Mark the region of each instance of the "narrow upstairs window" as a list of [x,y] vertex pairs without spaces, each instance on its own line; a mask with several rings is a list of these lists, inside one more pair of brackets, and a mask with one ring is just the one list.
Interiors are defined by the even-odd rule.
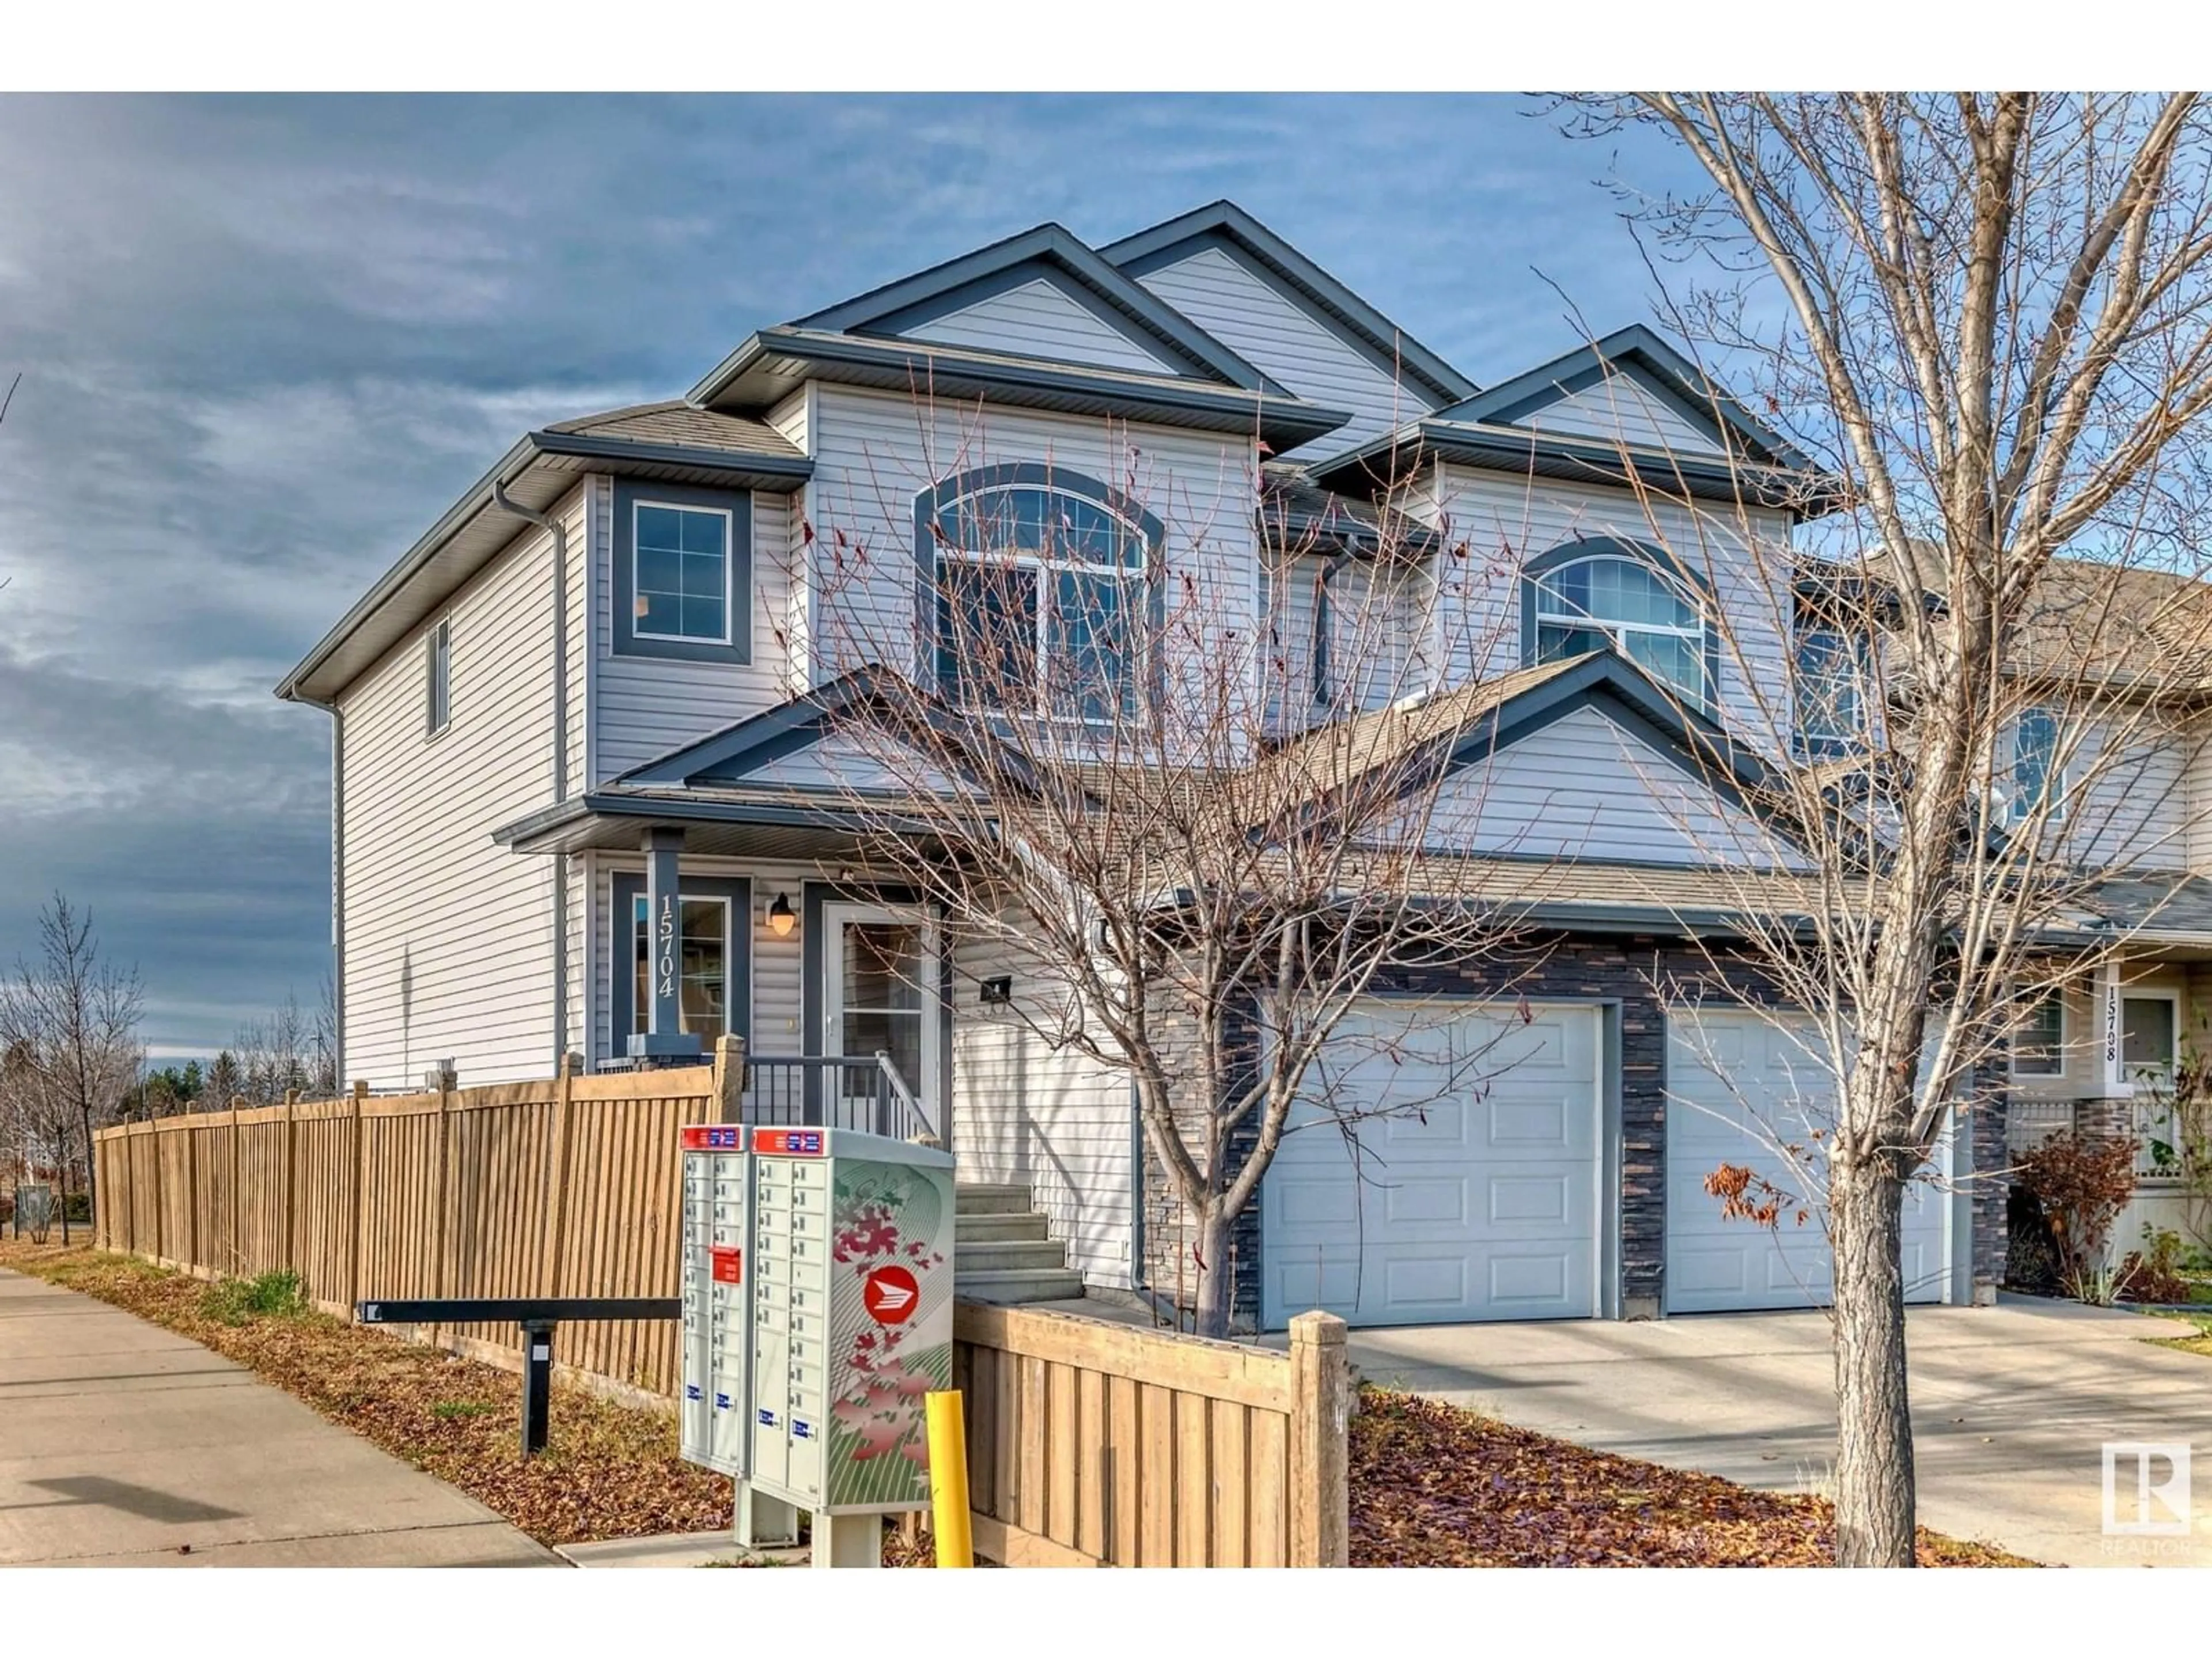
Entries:
[[441,619],[426,637],[426,737],[436,737],[450,724],[451,618]]

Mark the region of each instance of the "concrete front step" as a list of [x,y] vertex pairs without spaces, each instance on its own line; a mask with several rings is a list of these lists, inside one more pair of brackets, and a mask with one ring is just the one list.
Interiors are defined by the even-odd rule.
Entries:
[[1047,1218],[1039,1212],[1031,1211],[1020,1213],[959,1213],[956,1215],[956,1239],[961,1246],[993,1242],[1044,1240],[1049,1236]]
[[1049,1239],[974,1242],[957,1237],[957,1279],[963,1285],[972,1273],[988,1273],[993,1272],[1062,1269],[1066,1266],[1064,1244]]
[[956,1214],[960,1215],[1024,1213],[1035,1208],[1031,1190],[1026,1184],[962,1182],[956,1184]]
[[1073,1299],[1084,1295],[1080,1275],[1067,1268],[1024,1271],[969,1272],[963,1265],[957,1273],[957,1289],[960,1296],[981,1302],[1005,1304]]

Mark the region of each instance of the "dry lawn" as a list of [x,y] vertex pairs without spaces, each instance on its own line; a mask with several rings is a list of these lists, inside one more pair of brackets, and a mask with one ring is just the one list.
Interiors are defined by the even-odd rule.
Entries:
[[[1831,1559],[1832,1511],[1823,1499],[1747,1489],[1726,1480],[1584,1449],[1418,1395],[1365,1389],[1352,1429],[1351,1555],[1355,1566],[1819,1566]],[[2023,1566],[2036,1565],[1997,1549],[1945,1538],[1922,1529],[1917,1549],[1921,1565]]]

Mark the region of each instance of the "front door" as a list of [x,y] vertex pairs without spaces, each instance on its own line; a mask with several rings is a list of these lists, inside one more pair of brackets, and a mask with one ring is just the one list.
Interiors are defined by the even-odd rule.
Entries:
[[847,1109],[836,1121],[858,1124],[868,1121],[861,1105],[875,1098],[875,1055],[886,1054],[907,1088],[921,1102],[940,1137],[946,1130],[939,1098],[939,955],[934,927],[918,913],[878,906],[836,903],[824,905],[821,1053],[867,1063],[836,1068],[834,1087]]

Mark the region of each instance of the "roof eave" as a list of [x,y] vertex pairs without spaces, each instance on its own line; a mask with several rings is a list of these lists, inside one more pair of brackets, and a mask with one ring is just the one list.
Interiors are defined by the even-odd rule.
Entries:
[[[544,457],[591,462],[617,474],[629,468],[677,467],[718,475],[732,487],[787,491],[811,476],[813,464],[807,458],[636,441],[548,429],[528,432],[447,511],[343,616],[274,690],[278,698],[323,706],[343,686],[313,687],[313,677],[359,630],[402,593],[455,535],[494,506],[494,488],[511,489]],[[527,526],[517,520],[518,535]]]
[[891,339],[802,335],[771,329],[757,334],[692,391],[692,400],[710,407],[726,398],[767,357],[789,357],[807,365],[810,374],[831,379],[821,370],[874,371],[852,374],[851,384],[908,390],[924,378],[933,389],[959,396],[971,389],[1017,404],[1028,398],[1086,398],[1120,412],[1169,424],[1226,431],[1252,430],[1279,452],[1334,432],[1353,418],[1350,412],[1228,386],[1195,381],[1186,385],[1061,365],[987,362],[958,354]]
[[1833,479],[1748,463],[1704,462],[1668,452],[1628,450],[1600,442],[1577,441],[1532,430],[1478,431],[1455,422],[1423,421],[1358,447],[1315,470],[1315,482],[1332,489],[1355,475],[1371,483],[1400,483],[1423,461],[1436,460],[1485,470],[1557,477],[1567,481],[1620,484],[1632,476],[1642,484],[1701,499],[1742,500],[1810,520],[1841,506]]

